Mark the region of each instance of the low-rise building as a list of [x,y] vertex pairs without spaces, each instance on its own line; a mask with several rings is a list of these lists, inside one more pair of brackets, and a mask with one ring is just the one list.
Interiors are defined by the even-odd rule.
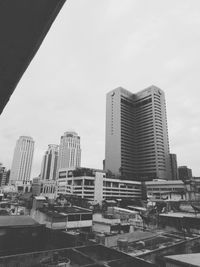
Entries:
[[63,194],[64,195],[68,195],[72,194],[77,195],[100,204],[105,199],[117,199],[122,198],[137,199],[141,199],[141,183],[139,182],[127,180],[123,180],[112,178],[107,178],[105,172],[93,169],[79,168],[74,170],[63,169],[59,170],[58,174],[57,187],[57,195]]
[[42,248],[45,241],[45,225],[40,224],[34,220],[30,217],[21,215],[22,216],[1,216],[0,223],[0,255],[7,255],[21,253],[38,250]]
[[168,213],[159,215],[159,226],[164,229],[168,231],[178,232],[191,233],[200,234],[200,215],[198,214],[182,212],[170,212]]
[[60,229],[68,231],[71,230],[76,230],[91,231],[92,227],[92,211],[88,209],[86,209],[75,206],[70,207],[62,206],[50,205],[52,206],[43,205],[41,208],[41,206],[35,209],[31,209],[31,217],[38,222],[46,225],[47,228],[54,229]]
[[181,180],[170,180],[154,179],[156,180],[146,182],[146,187],[147,197],[150,201],[169,200],[175,200],[173,201],[181,200],[185,200],[186,198],[186,194],[184,182]]
[[99,213],[97,213],[93,215],[93,232],[98,233],[112,233],[114,231],[120,231],[121,225],[121,223],[120,218],[109,217],[103,217],[103,215]]

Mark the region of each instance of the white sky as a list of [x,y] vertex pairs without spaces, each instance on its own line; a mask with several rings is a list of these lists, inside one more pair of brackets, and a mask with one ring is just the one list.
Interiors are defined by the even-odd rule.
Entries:
[[170,148],[171,152],[177,154],[179,165],[187,165],[192,168],[194,176],[200,175],[199,159],[200,143],[199,135],[200,127],[200,67],[200,0],[150,0],[68,0],[61,11],[45,39],[37,54],[24,75],[0,118],[0,145],[1,149],[0,160],[6,167],[10,167],[16,142],[20,135],[31,135],[35,141],[35,148],[32,177],[37,176],[40,172],[41,161],[48,144],[52,143],[59,144],[60,137],[66,130],[74,130],[81,136],[82,158],[82,166],[88,167],[101,168],[105,149],[105,107],[106,93],[116,87],[121,86],[133,92],[137,92],[153,84],[164,90],[166,95]]

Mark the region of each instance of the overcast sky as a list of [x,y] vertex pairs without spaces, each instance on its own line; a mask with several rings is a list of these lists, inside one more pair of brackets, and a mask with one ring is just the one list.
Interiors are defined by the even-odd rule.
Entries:
[[8,169],[11,165],[16,140],[21,135],[31,135],[35,141],[35,149],[32,173],[32,177],[37,176],[40,172],[41,161],[48,144],[54,143],[59,145],[60,137],[66,130],[74,130],[81,136],[82,158],[82,166],[88,167],[101,168],[105,149],[105,107],[106,93],[116,87],[121,86],[133,92],[137,92],[153,84],[164,90],[166,95],[170,148],[171,152],[177,154],[179,165],[186,165],[192,168],[194,175],[200,176],[199,154],[200,150],[200,27],[200,0],[150,0],[68,0],[59,14],[38,52],[20,82],[0,118],[0,143],[1,151],[0,160]]

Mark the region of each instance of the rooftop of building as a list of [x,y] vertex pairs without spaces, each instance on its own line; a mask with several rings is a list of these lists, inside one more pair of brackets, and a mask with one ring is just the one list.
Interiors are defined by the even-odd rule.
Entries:
[[94,177],[96,172],[104,173],[106,172],[100,169],[97,169],[85,167],[78,167],[75,169],[69,169],[67,168],[59,169],[59,172],[65,172],[67,173],[68,171],[68,176],[75,177],[86,176],[90,176]]
[[17,215],[15,216],[1,216],[0,222],[0,226],[1,228],[8,227],[18,227],[22,226],[23,227],[28,226],[32,226],[41,225],[29,216]]
[[0,264],[5,264],[2,266],[8,266],[9,263],[15,264],[20,262],[21,266],[25,266],[25,262],[29,267],[37,267],[41,266],[41,263],[53,263],[53,259],[57,258],[57,260],[54,260],[55,263],[62,262],[70,261],[70,266],[74,267],[85,266],[92,267],[109,266],[113,266],[118,267],[116,266],[124,267],[135,266],[146,267],[150,266],[155,267],[155,265],[145,261],[141,259],[135,258],[118,251],[106,247],[101,245],[91,245],[93,246],[88,246],[72,248],[65,248],[57,250],[46,251],[31,253],[21,254],[12,256],[0,257]]
[[114,96],[115,92],[118,92],[123,93],[129,96],[136,96],[148,91],[160,91],[161,94],[164,94],[164,91],[158,87],[154,85],[152,85],[146,88],[136,92],[132,92],[126,89],[121,86],[118,87],[108,92],[107,95],[111,95],[110,94]]
[[20,0],[16,1],[10,0],[5,1],[1,1],[0,18],[0,30],[1,34],[0,51],[1,64],[0,75],[1,79],[0,84],[1,97],[0,102],[0,114],[4,108],[22,76],[36,53],[48,31],[65,1],[66,0]]
[[113,247],[116,243],[117,245],[117,240],[121,239],[125,240],[129,243],[137,242],[139,241],[146,240],[152,238],[153,238],[159,235],[159,234],[155,232],[141,231],[136,231],[132,233],[127,233],[114,235],[109,237],[111,239],[110,242],[111,243],[113,243]]
[[159,179],[155,179],[152,181],[148,181],[144,183],[147,185],[160,185],[158,184],[162,185],[167,184],[165,185],[170,185],[179,184],[184,185],[184,182],[181,180],[165,180]]
[[70,207],[66,206],[63,206],[51,205],[51,207],[43,207],[39,208],[40,211],[46,214],[51,217],[65,217],[72,214],[90,213],[92,213],[92,210],[80,207],[74,206]]
[[20,136],[19,139],[25,139],[32,140],[34,139],[30,136]]
[[200,219],[200,214],[191,213],[187,212],[168,212],[170,213],[165,213],[158,215],[160,216],[167,217],[182,218],[186,217],[191,218],[196,218]]
[[[106,171],[105,171],[101,169],[97,169],[81,167],[79,167],[75,169],[61,169],[60,168],[59,173],[63,173],[64,171],[66,173],[68,178],[72,178],[87,177],[95,179],[94,178],[96,173],[101,173],[105,174],[105,175],[104,179],[107,181],[116,182],[125,183],[141,185],[141,182],[137,181],[122,179],[121,180],[118,176],[108,177]],[[58,179],[63,179],[67,177],[61,177]],[[68,171],[68,175],[67,173]]]
[[200,253],[193,253],[191,254],[183,254],[179,255],[165,256],[165,258],[174,263],[180,264],[181,263],[183,264],[180,266],[187,266],[185,265],[193,267],[194,266],[196,267],[197,266],[199,267],[200,265]]
[[136,231],[132,233],[128,233],[124,234],[109,236],[109,240],[108,242],[110,246],[116,249],[119,249],[119,242],[120,240],[125,244],[126,242],[127,246],[126,253],[132,256],[141,256],[147,253],[152,253],[153,251],[163,249],[181,242],[184,240],[183,237],[173,234],[168,233],[161,230],[160,231],[156,230],[158,231]]
[[149,91],[154,90],[152,91],[156,90],[157,92],[157,90],[162,93],[164,93],[164,91],[158,87],[154,85],[152,85],[136,93],[142,93],[146,91]]

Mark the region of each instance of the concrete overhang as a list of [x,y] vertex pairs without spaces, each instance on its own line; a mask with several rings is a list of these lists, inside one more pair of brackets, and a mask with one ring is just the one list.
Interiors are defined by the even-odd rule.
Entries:
[[47,33],[56,17],[66,0],[0,0],[0,95],[0,114],[1,114],[10,97],[15,89],[18,83],[40,46]]

